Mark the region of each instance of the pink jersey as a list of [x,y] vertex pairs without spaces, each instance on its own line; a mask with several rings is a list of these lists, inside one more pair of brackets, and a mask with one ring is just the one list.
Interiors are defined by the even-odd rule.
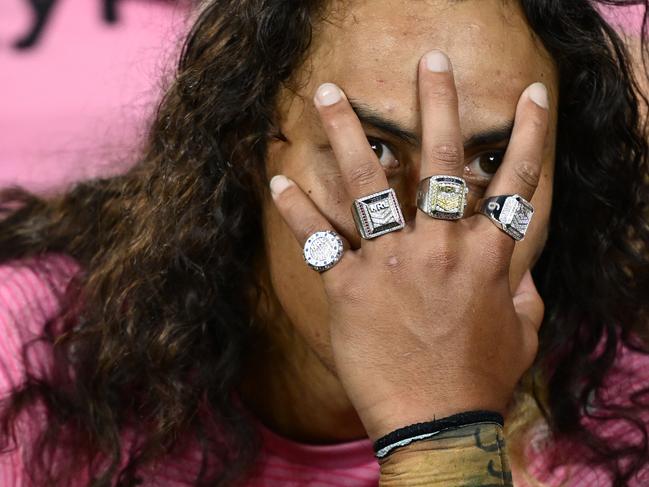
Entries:
[[[46,320],[57,313],[58,305],[55,292],[63,290],[66,284],[79,267],[71,258],[57,253],[29,260],[37,265],[37,269],[49,269],[49,279],[25,266],[7,264],[0,266],[0,392],[4,395],[14,386],[21,383],[25,375],[20,354],[23,344],[40,333]],[[246,486],[377,486],[379,476],[378,465],[373,455],[371,442],[367,439],[326,446],[318,446],[303,444],[283,438],[257,422],[263,442],[261,454]],[[528,454],[532,457],[530,471],[549,486],[557,486],[567,479],[566,485],[591,487],[612,485],[604,470],[585,465],[586,450],[574,445],[552,442],[544,436],[544,428],[540,426],[534,442],[530,445]],[[616,365],[609,375],[606,384],[605,401],[624,401],[630,393],[649,384],[649,357],[624,348],[620,352]],[[200,450],[190,447],[185,451],[147,468],[143,474],[145,486],[170,487],[190,486],[200,464]],[[33,485],[29,480],[29,467],[25,462],[24,442],[13,452],[0,456],[0,487],[27,486]],[[613,420],[599,427],[614,441],[634,440],[641,434],[623,421]],[[31,359],[46,371],[50,360],[49,349],[44,346],[33,350]],[[638,487],[649,485],[649,472],[646,470],[629,485]],[[553,454],[561,459],[561,467],[550,471],[548,466]],[[521,473],[514,472],[515,486],[527,486]],[[33,432],[28,425],[23,425],[20,430],[28,439]],[[649,412],[644,418],[649,425]],[[79,485],[84,485],[84,479],[79,479]]]

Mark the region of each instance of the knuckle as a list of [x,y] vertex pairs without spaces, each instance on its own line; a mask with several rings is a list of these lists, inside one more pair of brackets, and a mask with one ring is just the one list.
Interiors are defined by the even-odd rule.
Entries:
[[348,174],[348,179],[351,184],[358,187],[372,186],[377,180],[377,171],[376,164],[372,161],[365,161],[353,167]]
[[519,181],[529,189],[535,189],[539,181],[541,170],[539,161],[537,161],[530,159],[523,159],[516,164],[514,170],[514,174]]
[[463,150],[460,144],[455,142],[440,142],[432,145],[430,151],[431,158],[436,162],[451,166],[457,166],[463,158]]

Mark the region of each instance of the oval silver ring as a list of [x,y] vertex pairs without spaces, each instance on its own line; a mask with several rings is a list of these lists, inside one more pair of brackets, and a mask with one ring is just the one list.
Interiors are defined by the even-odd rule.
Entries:
[[318,272],[323,272],[330,269],[338,263],[342,257],[343,253],[343,242],[341,238],[336,232],[328,231],[318,231],[309,236],[304,245],[303,252],[305,261],[309,267]]

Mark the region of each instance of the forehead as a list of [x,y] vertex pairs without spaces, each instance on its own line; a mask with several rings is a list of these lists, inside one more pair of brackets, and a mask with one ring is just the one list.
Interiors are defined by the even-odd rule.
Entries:
[[[530,29],[517,2],[502,0],[359,0],[334,2],[325,20],[320,23],[314,36],[313,51],[308,63],[311,89],[326,80],[339,84],[351,98],[355,98],[397,118],[412,127],[418,127],[417,96],[417,62],[430,49],[439,49],[448,54],[453,65],[460,103],[460,115],[468,131],[467,123],[498,122],[513,116],[517,99],[526,86],[535,81],[544,81],[552,91],[553,63]],[[477,120],[476,112],[482,117],[491,120]]]

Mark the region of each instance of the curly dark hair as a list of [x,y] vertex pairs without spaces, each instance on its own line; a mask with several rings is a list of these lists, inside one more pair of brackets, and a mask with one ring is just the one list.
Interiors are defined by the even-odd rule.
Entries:
[[[257,335],[255,305],[263,293],[254,267],[264,258],[259,207],[266,187],[265,160],[268,140],[282,136],[275,119],[278,90],[296,82],[294,75],[308,55],[313,31],[326,14],[327,2],[311,0],[213,0],[204,5],[184,45],[176,75],[160,103],[138,163],[123,175],[80,182],[63,194],[45,197],[14,186],[0,192],[0,263],[60,252],[78,261],[81,269],[60,297],[60,314],[48,322],[40,342],[52,347],[55,371],[43,377],[29,362],[28,343],[24,353],[28,378],[2,404],[3,439],[8,449],[15,440],[17,418],[37,404],[47,408],[48,420],[31,452],[32,475],[38,485],[67,485],[83,471],[90,470],[89,486],[136,485],[142,468],[192,438],[200,441],[205,461],[195,485],[226,484],[247,471],[259,449],[254,430],[235,398],[249,348]],[[637,444],[617,445],[580,426],[579,416],[591,413],[586,406],[612,366],[619,343],[645,352],[649,281],[649,230],[647,224],[649,149],[640,105],[646,106],[623,41],[601,16],[595,5],[644,5],[646,35],[648,1],[520,0],[531,27],[560,67],[560,94],[555,188],[549,240],[534,273],[547,309],[534,376],[547,399],[539,402],[556,436],[575,439],[593,448],[593,461],[608,467],[618,487],[625,484],[649,459],[648,434],[638,415],[647,392],[634,396],[634,406],[598,408],[597,416],[625,418],[642,433]],[[134,431],[137,441],[127,450],[121,441],[125,431]],[[215,458],[226,462],[227,468],[213,468]]]

